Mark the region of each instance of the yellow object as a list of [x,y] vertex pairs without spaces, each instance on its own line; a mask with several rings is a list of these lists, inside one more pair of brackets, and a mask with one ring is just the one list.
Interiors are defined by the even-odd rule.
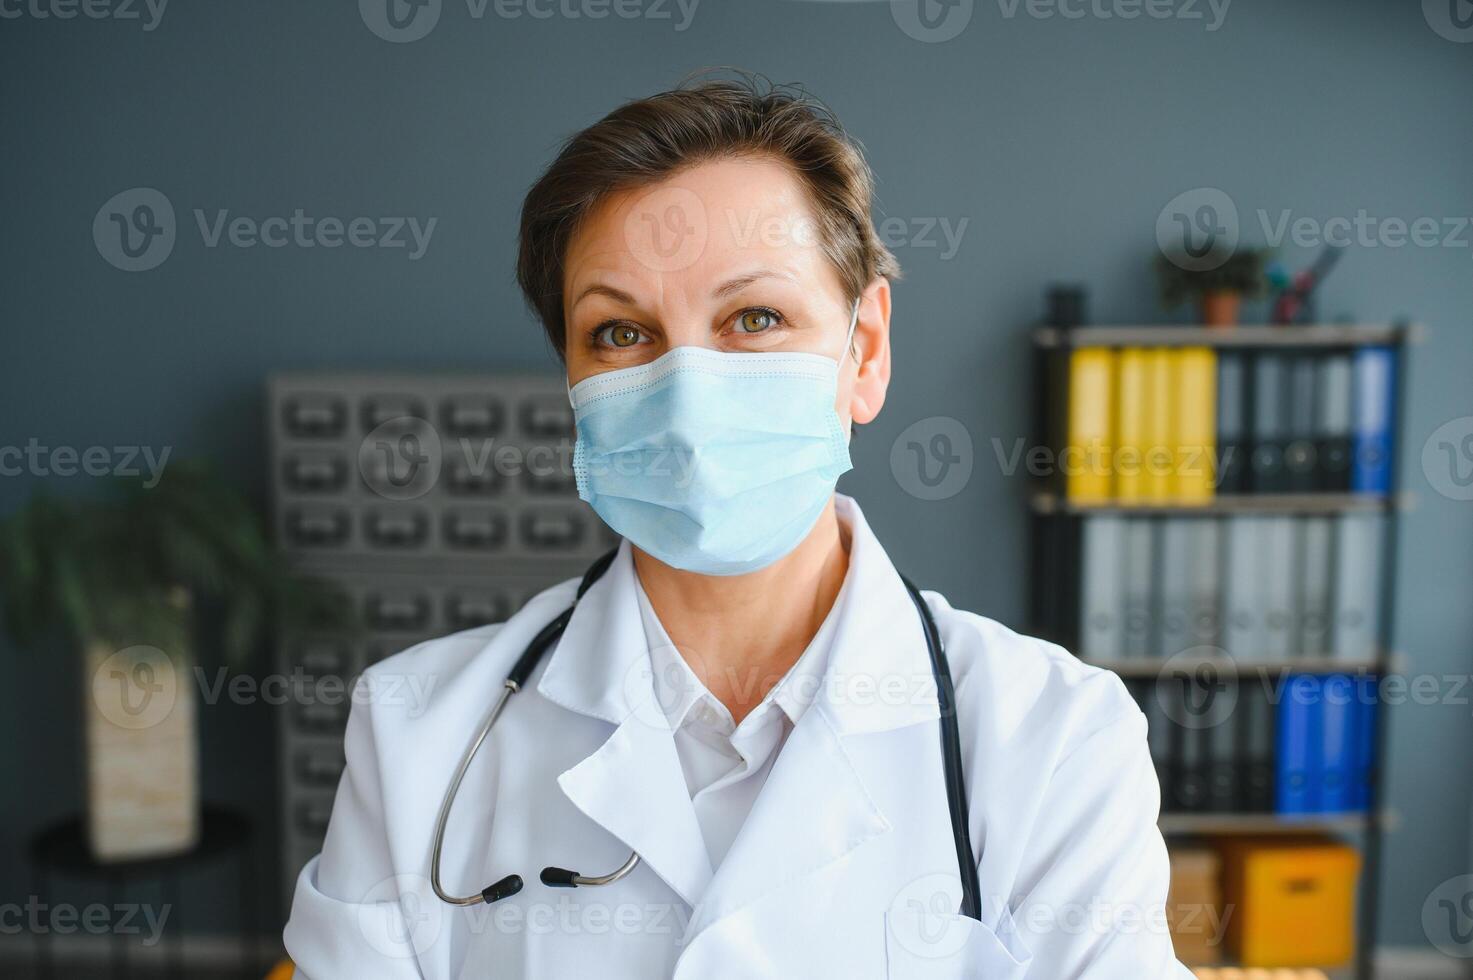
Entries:
[[276,964],[267,976],[265,980],[292,980],[294,973],[294,965],[290,960],[284,959]]
[[1114,382],[1114,352],[1107,348],[1079,348],[1070,353],[1069,372],[1067,443],[1062,460],[1065,476],[1067,498],[1073,502],[1096,503],[1108,502],[1112,492],[1112,390]]
[[1171,381],[1173,361],[1172,352],[1164,348],[1153,348],[1146,351],[1144,407],[1144,423],[1142,435],[1144,462],[1142,474],[1141,495],[1144,502],[1154,504],[1171,503],[1173,495],[1176,455],[1172,447],[1174,406],[1172,400],[1173,387]]
[[1228,944],[1241,964],[1248,967],[1340,966],[1352,959],[1354,944],[1354,900],[1359,861],[1358,851],[1347,845],[1328,841],[1309,842],[1275,839],[1240,838],[1222,841],[1224,907],[1231,912],[1227,920]]
[[1285,968],[1268,970],[1262,969],[1250,969],[1203,967],[1193,971],[1198,980],[1329,980],[1323,971],[1316,969],[1295,969]]
[[1171,352],[1169,405],[1171,430],[1170,443],[1175,456],[1169,495],[1174,502],[1185,504],[1205,503],[1213,499],[1215,479],[1216,383],[1217,369],[1215,352],[1205,347],[1188,347]]
[[1147,352],[1140,348],[1122,348],[1116,356],[1115,411],[1114,439],[1115,445],[1115,495],[1121,503],[1140,503],[1144,496],[1144,446],[1146,422],[1147,368]]

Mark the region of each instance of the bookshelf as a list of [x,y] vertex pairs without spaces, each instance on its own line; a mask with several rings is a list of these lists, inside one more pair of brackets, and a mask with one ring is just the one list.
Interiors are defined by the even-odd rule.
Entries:
[[[1328,643],[1304,654],[1235,649],[1225,656],[1136,656],[1080,659],[1115,672],[1134,690],[1158,692],[1185,672],[1208,669],[1233,683],[1268,684],[1289,674],[1378,678],[1397,670],[1403,658],[1393,653],[1396,554],[1401,515],[1416,505],[1413,497],[1400,489],[1397,475],[1404,441],[1403,419],[1410,347],[1422,339],[1422,327],[1411,323],[1290,326],[1255,325],[1221,329],[1144,325],[1037,327],[1031,332],[1035,381],[1033,445],[1061,448],[1059,420],[1069,418],[1069,356],[1079,348],[1210,349],[1214,356],[1232,354],[1252,365],[1261,357],[1352,356],[1366,347],[1391,349],[1389,486],[1373,492],[1352,492],[1347,489],[1218,493],[1186,503],[1108,497],[1071,501],[1062,477],[1039,477],[1026,498],[1030,529],[1030,628],[1080,654],[1085,620],[1082,599],[1084,525],[1095,518],[1142,520],[1159,525],[1177,518],[1322,520],[1335,521],[1347,515],[1377,515],[1376,581],[1366,614],[1374,616],[1375,644],[1352,656]],[[1354,952],[1351,962],[1330,971],[1333,976],[1369,980],[1374,977],[1373,953],[1376,939],[1384,829],[1395,818],[1384,809],[1387,706],[1378,702],[1364,807],[1353,812],[1288,814],[1269,808],[1163,809],[1158,823],[1169,845],[1245,835],[1268,838],[1325,837],[1344,841],[1360,853]],[[1226,619],[1226,578],[1219,582],[1219,610]],[[1235,735],[1235,752],[1245,744]],[[1234,727],[1252,724],[1235,718]]]
[[1386,818],[1376,820],[1367,814],[1348,814],[1292,818],[1272,814],[1244,813],[1210,814],[1175,813],[1162,815],[1157,824],[1165,835],[1213,836],[1242,834],[1263,835],[1338,835],[1363,833],[1373,825],[1384,825],[1389,822]]
[[[1387,662],[1381,659],[1366,660],[1325,656],[1295,656],[1281,659],[1195,658],[1172,658],[1171,665],[1174,670],[1191,670],[1201,666],[1207,666],[1221,674],[1241,677],[1249,675],[1271,676],[1287,672],[1306,674],[1354,673],[1375,672]],[[1154,658],[1134,658],[1118,660],[1088,660],[1093,665],[1108,669],[1127,679],[1156,679],[1162,672],[1162,662]]]

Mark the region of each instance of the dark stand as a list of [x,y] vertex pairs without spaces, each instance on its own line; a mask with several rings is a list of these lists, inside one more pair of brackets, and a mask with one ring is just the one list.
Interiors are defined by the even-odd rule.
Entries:
[[[241,976],[254,977],[259,973],[257,906],[258,900],[252,823],[238,811],[206,805],[202,810],[200,840],[194,848],[181,854],[112,863],[99,863],[90,852],[82,817],[73,817],[45,828],[34,836],[29,845],[35,896],[45,903],[54,874],[103,882],[110,910],[125,900],[125,886],[156,880],[162,885],[164,903],[171,909],[166,927],[174,930],[174,941],[169,952],[167,977],[184,978],[183,938],[178,926],[182,910],[179,872],[234,851],[237,857],[242,956],[240,966]],[[109,976],[126,976],[130,974],[127,952],[130,935],[113,932]],[[50,933],[44,930],[37,938],[39,975],[44,978],[54,977]]]

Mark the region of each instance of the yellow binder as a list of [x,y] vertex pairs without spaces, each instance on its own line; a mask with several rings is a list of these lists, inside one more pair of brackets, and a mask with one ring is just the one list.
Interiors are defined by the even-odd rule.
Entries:
[[1122,348],[1117,356],[1114,442],[1115,495],[1121,503],[1140,503],[1144,495],[1143,460],[1145,433],[1147,352],[1140,348]]
[[1172,499],[1182,504],[1197,504],[1209,501],[1214,497],[1215,475],[1216,383],[1217,369],[1215,352],[1205,347],[1189,347],[1172,352],[1171,387],[1172,420],[1173,429],[1171,441],[1174,455]]
[[1114,354],[1109,348],[1079,348],[1070,353],[1066,446],[1060,461],[1065,476],[1066,494],[1071,502],[1102,503],[1109,501],[1112,490],[1111,467],[1112,445],[1111,425]]
[[1175,454],[1171,446],[1173,413],[1171,375],[1172,353],[1164,348],[1151,348],[1145,352],[1145,368],[1144,419],[1142,435],[1143,460],[1141,490],[1141,501],[1152,504],[1164,504],[1172,501]]

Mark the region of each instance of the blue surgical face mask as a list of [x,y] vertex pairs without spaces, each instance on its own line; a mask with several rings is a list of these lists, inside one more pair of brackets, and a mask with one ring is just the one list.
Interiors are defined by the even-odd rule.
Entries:
[[[838,363],[820,354],[771,352],[737,353],[678,346],[652,362],[589,377],[569,390],[577,425],[574,466],[579,494],[611,528],[657,559],[676,568],[712,575],[734,575],[761,569],[792,551],[814,526],[833,493],[838,477],[851,468],[847,435],[835,409]],[[852,339],[858,303],[848,333]]]

